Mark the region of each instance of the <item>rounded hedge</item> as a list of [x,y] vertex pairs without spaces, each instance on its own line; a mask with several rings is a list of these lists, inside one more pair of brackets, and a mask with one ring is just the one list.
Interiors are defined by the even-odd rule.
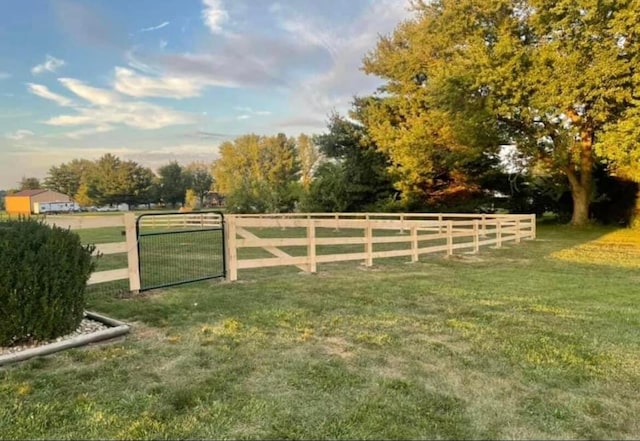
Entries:
[[96,246],[83,246],[78,235],[68,230],[48,226],[36,220],[22,219],[0,221],[0,346],[6,346],[35,341],[42,341],[52,339],[74,331],[79,326],[84,314],[86,284],[95,266],[91,256]]

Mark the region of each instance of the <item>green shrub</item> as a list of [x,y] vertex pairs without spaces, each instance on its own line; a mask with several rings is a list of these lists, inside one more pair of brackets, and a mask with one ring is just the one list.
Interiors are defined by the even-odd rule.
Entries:
[[76,329],[82,319],[85,306],[85,290],[88,279],[95,266],[90,258],[95,246],[82,246],[78,235],[68,230],[48,226],[38,221],[26,219],[0,221],[0,345],[5,346],[24,342],[48,340],[71,332]]

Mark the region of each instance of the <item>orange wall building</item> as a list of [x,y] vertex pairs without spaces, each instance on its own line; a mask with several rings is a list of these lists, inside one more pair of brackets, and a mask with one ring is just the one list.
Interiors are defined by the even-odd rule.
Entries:
[[39,189],[37,190],[24,190],[5,197],[5,209],[8,214],[13,215],[28,215],[34,212],[34,203],[53,202],[71,202],[71,198],[69,196],[51,190]]

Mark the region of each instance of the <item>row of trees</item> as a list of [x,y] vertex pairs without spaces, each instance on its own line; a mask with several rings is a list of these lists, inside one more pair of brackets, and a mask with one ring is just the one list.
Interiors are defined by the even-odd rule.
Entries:
[[111,154],[107,154],[96,160],[76,159],[50,168],[43,184],[47,188],[72,196],[82,206],[125,204],[132,205],[160,203],[176,206],[184,204],[188,195],[192,205],[203,204],[205,195],[211,188],[213,180],[207,164],[195,162],[184,167],[174,161],[159,168],[157,175],[149,167],[144,167],[133,161],[123,160]]

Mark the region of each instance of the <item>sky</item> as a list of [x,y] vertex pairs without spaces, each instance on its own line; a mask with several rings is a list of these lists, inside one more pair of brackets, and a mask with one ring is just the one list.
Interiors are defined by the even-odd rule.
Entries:
[[403,20],[409,18],[408,0],[3,0],[0,18],[0,189],[16,187],[22,176],[44,178],[49,167],[76,158],[95,159],[108,152],[155,168],[169,161],[215,160],[220,143],[246,133],[271,134],[283,132],[290,136],[323,132],[330,112],[346,113],[354,95],[372,94],[382,81],[360,71],[363,56],[374,48],[379,36],[389,34]]

